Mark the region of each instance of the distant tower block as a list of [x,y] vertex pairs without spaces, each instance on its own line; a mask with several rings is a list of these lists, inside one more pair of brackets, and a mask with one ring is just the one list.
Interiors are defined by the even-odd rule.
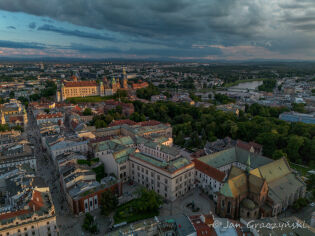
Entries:
[[125,67],[123,67],[123,87],[124,89],[128,89],[128,81]]

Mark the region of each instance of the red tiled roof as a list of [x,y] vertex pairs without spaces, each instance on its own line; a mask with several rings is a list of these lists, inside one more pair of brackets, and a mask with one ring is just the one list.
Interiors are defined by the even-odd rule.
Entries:
[[249,143],[239,140],[237,140],[237,142],[236,146],[249,151],[251,148],[252,146],[255,150],[255,152],[260,152],[262,149],[262,145],[258,144],[254,142],[249,142]]
[[3,214],[0,215],[0,220],[9,219],[14,218],[21,215],[27,214],[31,212],[30,210],[23,210],[25,209],[17,211],[16,211]]
[[73,109],[73,111],[77,112],[81,112],[82,110],[77,104]]
[[62,118],[63,116],[64,115],[60,112],[56,113],[46,114],[38,114],[36,117],[37,121],[39,119],[45,119],[58,118]]
[[35,190],[33,192],[32,199],[29,203],[29,205],[31,209],[35,209],[35,211],[40,210],[44,205],[44,203],[41,193]]
[[74,120],[72,120],[71,122],[71,126],[74,130],[78,125],[78,122]]
[[125,124],[132,125],[136,125],[137,123],[133,121],[128,119],[123,119],[125,120],[120,120],[112,121],[109,125],[109,127],[121,125]]
[[203,173],[216,180],[220,182],[222,182],[225,176],[225,173],[201,161],[197,159],[196,159],[191,160],[195,163],[195,168]]
[[205,155],[205,151],[202,149],[200,150],[199,150],[191,154],[191,157],[194,158],[198,158]]
[[146,126],[153,126],[161,124],[159,121],[153,120],[147,120],[149,121],[138,122],[137,125]]
[[14,123],[18,121],[23,122],[23,117],[21,116],[10,116],[9,118],[9,122]]
[[74,82],[64,82],[64,86],[67,87],[84,87],[93,86],[97,86],[97,85],[96,81],[76,81],[78,82],[72,81]]
[[[210,236],[215,236],[217,235],[215,229],[214,231],[213,227],[208,226],[206,223],[201,220],[200,215],[195,215],[193,216],[189,216],[190,219],[197,233],[197,236],[203,236],[201,235]],[[210,220],[209,224],[213,224],[213,216]],[[209,216],[204,216],[207,217]]]
[[150,85],[146,82],[141,82],[143,83],[133,83],[132,86],[133,89],[136,89],[148,87]]

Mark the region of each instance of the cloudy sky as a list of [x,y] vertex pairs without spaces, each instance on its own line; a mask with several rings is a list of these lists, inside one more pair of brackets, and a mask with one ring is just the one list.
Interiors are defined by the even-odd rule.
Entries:
[[152,59],[157,58],[198,60],[202,59],[215,60],[287,59],[308,60],[315,60],[315,0],[48,0],[0,0],[0,57],[54,57],[105,58]]

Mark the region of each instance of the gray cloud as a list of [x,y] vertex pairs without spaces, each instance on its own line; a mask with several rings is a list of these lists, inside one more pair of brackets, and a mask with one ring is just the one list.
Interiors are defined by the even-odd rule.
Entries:
[[[314,52],[315,46],[311,39],[315,37],[315,0],[193,0],[161,0],[157,1],[137,0],[92,0],[52,0],[48,1],[40,0],[0,0],[0,9],[13,12],[23,12],[39,16],[48,17],[55,20],[69,22],[76,25],[114,32],[119,32],[125,40],[119,41],[112,37],[99,33],[92,33],[80,30],[73,30],[57,27],[51,24],[43,24],[37,29],[81,38],[105,40],[118,44],[111,52],[122,53],[133,53],[141,55],[148,54],[183,56],[196,56],[217,55],[221,52],[220,48],[208,48],[204,49],[192,48],[193,44],[221,45],[226,46],[253,45],[284,54],[305,51]],[[82,52],[108,52],[111,48],[105,47],[104,49],[72,44],[73,49]],[[130,49],[121,50],[126,44]],[[147,49],[150,44],[152,49]],[[145,45],[142,49],[140,44]]]
[[12,26],[7,26],[7,29],[14,29],[15,31],[16,27]]
[[41,26],[36,30],[45,31],[49,31],[59,33],[65,35],[79,37],[93,39],[109,40],[110,41],[117,40],[112,37],[104,35],[86,32],[78,30],[69,30],[51,25],[47,24],[45,24]]
[[45,45],[33,42],[19,42],[3,40],[0,40],[0,47],[7,48],[24,49],[43,49],[47,47]]
[[29,25],[30,30],[31,29],[35,29],[36,27],[36,23],[35,22],[31,22]]

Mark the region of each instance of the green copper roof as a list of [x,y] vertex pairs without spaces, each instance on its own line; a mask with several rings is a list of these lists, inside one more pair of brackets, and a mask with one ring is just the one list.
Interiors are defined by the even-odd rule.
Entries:
[[[246,165],[250,165],[251,169],[254,169],[263,165],[265,165],[272,162],[273,160],[263,156],[257,154],[251,153],[247,150],[236,147],[233,147],[228,149],[208,155],[199,158],[199,160],[213,167],[217,168],[230,164],[234,162],[238,162],[243,164]],[[250,155],[250,159],[249,161],[249,157]]]
[[225,183],[220,190],[220,193],[225,196],[228,197],[234,197],[234,196],[231,189],[230,188],[230,187],[228,183]]

